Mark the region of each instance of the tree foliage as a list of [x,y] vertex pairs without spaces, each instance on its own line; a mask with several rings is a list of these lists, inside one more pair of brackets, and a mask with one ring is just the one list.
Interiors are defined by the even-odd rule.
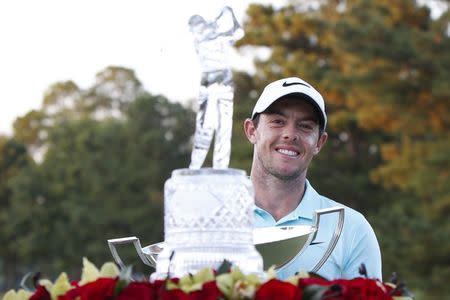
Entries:
[[[163,185],[173,169],[182,168],[188,165],[191,135],[193,134],[194,116],[192,111],[177,103],[171,103],[164,96],[152,95],[141,91],[132,97],[123,90],[117,91],[115,86],[129,86],[120,78],[109,78],[107,86],[97,98],[93,92],[89,100],[93,107],[102,107],[105,99],[110,98],[123,105],[117,106],[121,114],[99,118],[95,111],[79,110],[86,98],[78,96],[84,93],[68,82],[52,85],[51,92],[46,94],[41,110],[32,112],[24,116],[39,115],[48,123],[39,129],[45,131],[41,143],[46,147],[38,164],[30,164],[15,174],[7,185],[10,192],[5,196],[8,206],[4,213],[2,234],[8,230],[13,234],[8,242],[10,253],[1,252],[1,261],[9,261],[13,252],[17,276],[22,275],[28,270],[37,270],[49,274],[57,274],[62,270],[77,271],[81,257],[86,256],[98,263],[111,259],[106,239],[128,236],[139,236],[144,244],[163,241]],[[124,250],[127,263],[137,263],[137,255],[132,245]],[[9,170],[0,163],[0,176],[9,176]],[[25,125],[23,135],[31,134],[26,132],[30,127]],[[35,140],[22,139],[29,142],[28,146],[34,144]],[[99,88],[98,82],[89,91]],[[22,144],[22,151],[26,154],[26,147]],[[1,146],[2,151],[12,150]],[[70,104],[62,99],[71,99]],[[13,160],[5,155],[5,160]]]
[[25,145],[12,138],[0,136],[0,226],[1,230],[0,239],[0,258],[2,258],[0,279],[0,283],[3,277],[6,285],[11,285],[16,272],[16,268],[18,263],[17,250],[14,245],[16,237],[15,228],[9,226],[10,218],[9,212],[12,204],[12,190],[10,186],[11,181],[27,167],[32,161],[27,152]]
[[95,84],[87,89],[81,89],[77,84],[70,80],[62,82],[56,82],[49,87],[44,94],[40,110],[33,110],[24,115],[16,119],[13,125],[15,137],[26,144],[31,152],[35,154],[45,151],[46,141],[49,129],[69,121],[77,120],[88,117],[99,120],[110,118],[122,118],[129,104],[145,92],[140,81],[137,78],[133,70],[116,66],[110,66],[97,73],[95,77]]

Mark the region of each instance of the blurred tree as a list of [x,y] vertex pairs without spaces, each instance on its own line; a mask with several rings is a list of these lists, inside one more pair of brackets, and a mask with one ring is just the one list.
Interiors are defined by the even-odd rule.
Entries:
[[[39,164],[31,164],[20,172],[8,185],[11,190],[10,205],[5,213],[9,216],[7,228],[16,236],[10,244],[18,259],[14,261],[16,267],[27,266],[28,270],[38,270],[48,274],[58,274],[62,269],[71,273],[78,272],[82,255],[99,264],[112,258],[105,240],[111,238],[136,235],[140,237],[143,243],[153,243],[163,240],[162,230],[163,224],[163,185],[173,169],[187,167],[191,147],[191,136],[194,130],[194,112],[178,103],[172,103],[163,96],[154,96],[140,90],[120,105],[120,115],[101,117],[93,110],[80,110],[80,101],[75,84],[66,83],[53,85],[52,94],[48,93],[40,113],[51,121],[45,128],[46,136],[44,140],[46,149]],[[102,97],[98,97],[100,106],[106,98],[119,99],[122,92],[115,89],[115,78],[109,78],[108,89],[102,90]],[[125,260],[138,257],[132,246],[125,252]],[[63,100],[69,94],[75,97],[74,106]],[[117,87],[124,80],[120,75]],[[2,261],[10,259],[2,254]],[[99,87],[97,83],[89,91]],[[137,267],[143,271],[151,271]],[[0,172],[0,176],[7,173]]]
[[43,146],[46,136],[46,130],[45,121],[46,117],[45,113],[41,110],[32,110],[27,113],[23,116],[18,117],[14,122],[14,134],[15,138],[19,140],[28,146],[30,152],[34,152],[38,149]]
[[107,238],[136,235],[142,238],[143,242],[156,242],[162,240],[162,219],[163,183],[170,175],[172,169],[187,166],[190,140],[193,131],[194,115],[180,105],[171,103],[162,96],[145,95],[131,103],[126,113],[126,121],[110,119],[101,121],[88,118],[67,122],[58,126],[49,128],[48,149],[41,164],[19,175],[14,182],[11,213],[15,221],[11,224],[17,236],[16,245],[22,248],[20,252],[22,262],[26,262],[34,269],[46,272],[55,272],[63,270],[79,269],[80,257],[87,256],[98,264],[111,258],[106,243]]
[[27,153],[25,146],[14,139],[0,136],[0,226],[1,230],[0,239],[0,262],[2,274],[0,276],[0,288],[4,286],[12,286],[12,279],[16,277],[18,272],[17,268],[18,259],[14,245],[16,234],[8,225],[11,221],[11,215],[8,214],[12,201],[11,199],[12,191],[9,185],[12,180],[28,165],[32,162]]
[[139,96],[143,94],[144,90],[141,83],[137,78],[133,70],[116,66],[110,66],[96,74],[95,80],[95,84],[85,90],[79,88],[77,84],[71,81],[58,82],[50,86],[44,94],[42,104],[40,109],[31,111],[21,117],[17,118],[13,125],[14,131],[14,136],[20,141],[24,142],[32,153],[38,156],[42,156],[46,149],[46,141],[48,137],[48,129],[53,126],[72,120],[90,117],[100,120],[108,118],[118,118],[123,117],[125,111],[130,103]]
[[[449,25],[450,17],[448,10],[438,19],[431,19],[429,8],[417,5],[414,0],[389,1],[385,0],[290,1],[287,6],[276,9],[271,6],[251,5],[247,11],[249,17],[244,25],[246,36],[237,43],[239,47],[248,46],[270,48],[270,58],[256,60],[255,85],[259,91],[269,81],[286,76],[300,76],[313,84],[321,91],[327,102],[330,138],[326,147],[314,162],[309,175],[322,192],[364,212],[370,216],[381,241],[385,262],[399,261],[394,246],[398,238],[396,230],[399,220],[405,220],[410,231],[401,230],[405,256],[401,270],[416,286],[426,288],[430,296],[448,294],[448,287],[443,287],[450,271],[448,257],[450,242],[441,239],[449,233],[448,216],[450,204],[448,182],[450,159],[449,127],[450,89],[448,85],[450,53]],[[437,246],[429,251],[424,251],[429,244]],[[391,271],[388,264],[384,271]]]
[[116,66],[110,66],[96,74],[94,85],[86,91],[83,97],[79,102],[77,106],[78,110],[92,114],[103,119],[106,116],[120,116],[130,103],[136,99],[139,96],[144,93],[144,90],[141,83],[133,70]]
[[248,142],[243,129],[243,123],[246,118],[250,117],[256,98],[259,94],[250,75],[245,73],[235,73],[233,76],[236,87],[235,91],[234,100],[233,122],[232,141],[230,167],[245,170],[249,176],[252,161],[253,153],[252,145]]

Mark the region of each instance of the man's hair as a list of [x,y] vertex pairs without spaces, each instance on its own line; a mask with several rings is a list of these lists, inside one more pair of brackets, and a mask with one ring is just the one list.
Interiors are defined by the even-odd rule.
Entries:
[[257,128],[259,123],[260,115],[260,113],[257,113],[252,120],[254,127]]

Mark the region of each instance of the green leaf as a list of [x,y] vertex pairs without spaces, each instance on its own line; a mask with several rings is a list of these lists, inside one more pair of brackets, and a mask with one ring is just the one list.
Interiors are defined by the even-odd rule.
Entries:
[[309,285],[304,288],[303,293],[302,299],[305,300],[321,300],[328,289],[328,287],[326,287],[318,285]]
[[196,283],[204,284],[205,283],[214,280],[215,277],[214,274],[213,270],[210,268],[204,268],[200,270],[200,271],[193,275],[193,282]]
[[58,296],[64,295],[67,291],[71,289],[72,287],[70,284],[67,274],[63,271],[58,277],[54,283],[50,291],[50,296],[51,294],[52,299],[58,299]]
[[230,261],[226,260],[224,260],[221,264],[217,270],[216,275],[219,275],[230,272],[232,265],[232,263]]
[[103,264],[100,270],[100,277],[108,277],[113,278],[119,276],[120,272],[120,271],[116,265],[116,264],[111,262],[107,262]]
[[92,282],[99,278],[100,272],[96,266],[92,263],[85,257],[83,257],[83,265],[81,279],[79,283],[80,286],[90,282]]
[[225,295],[227,299],[231,299],[233,291],[235,282],[231,274],[229,273],[223,273],[217,276],[216,277],[216,284],[219,290]]

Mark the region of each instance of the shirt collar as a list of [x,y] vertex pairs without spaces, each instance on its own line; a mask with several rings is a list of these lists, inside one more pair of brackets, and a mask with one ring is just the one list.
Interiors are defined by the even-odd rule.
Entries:
[[319,195],[310,184],[308,180],[306,180],[305,185],[305,191],[303,196],[298,206],[289,214],[285,217],[290,217],[290,219],[297,219],[301,218],[311,220],[313,219],[313,215],[317,207]]
[[[306,180],[305,185],[305,191],[303,196],[298,206],[294,210],[284,217],[279,220],[276,224],[280,224],[289,221],[301,219],[313,220],[313,215],[316,209],[317,209],[317,205],[319,200],[319,195],[310,184],[308,180]],[[257,206],[255,212],[262,216],[270,213],[258,207]]]

